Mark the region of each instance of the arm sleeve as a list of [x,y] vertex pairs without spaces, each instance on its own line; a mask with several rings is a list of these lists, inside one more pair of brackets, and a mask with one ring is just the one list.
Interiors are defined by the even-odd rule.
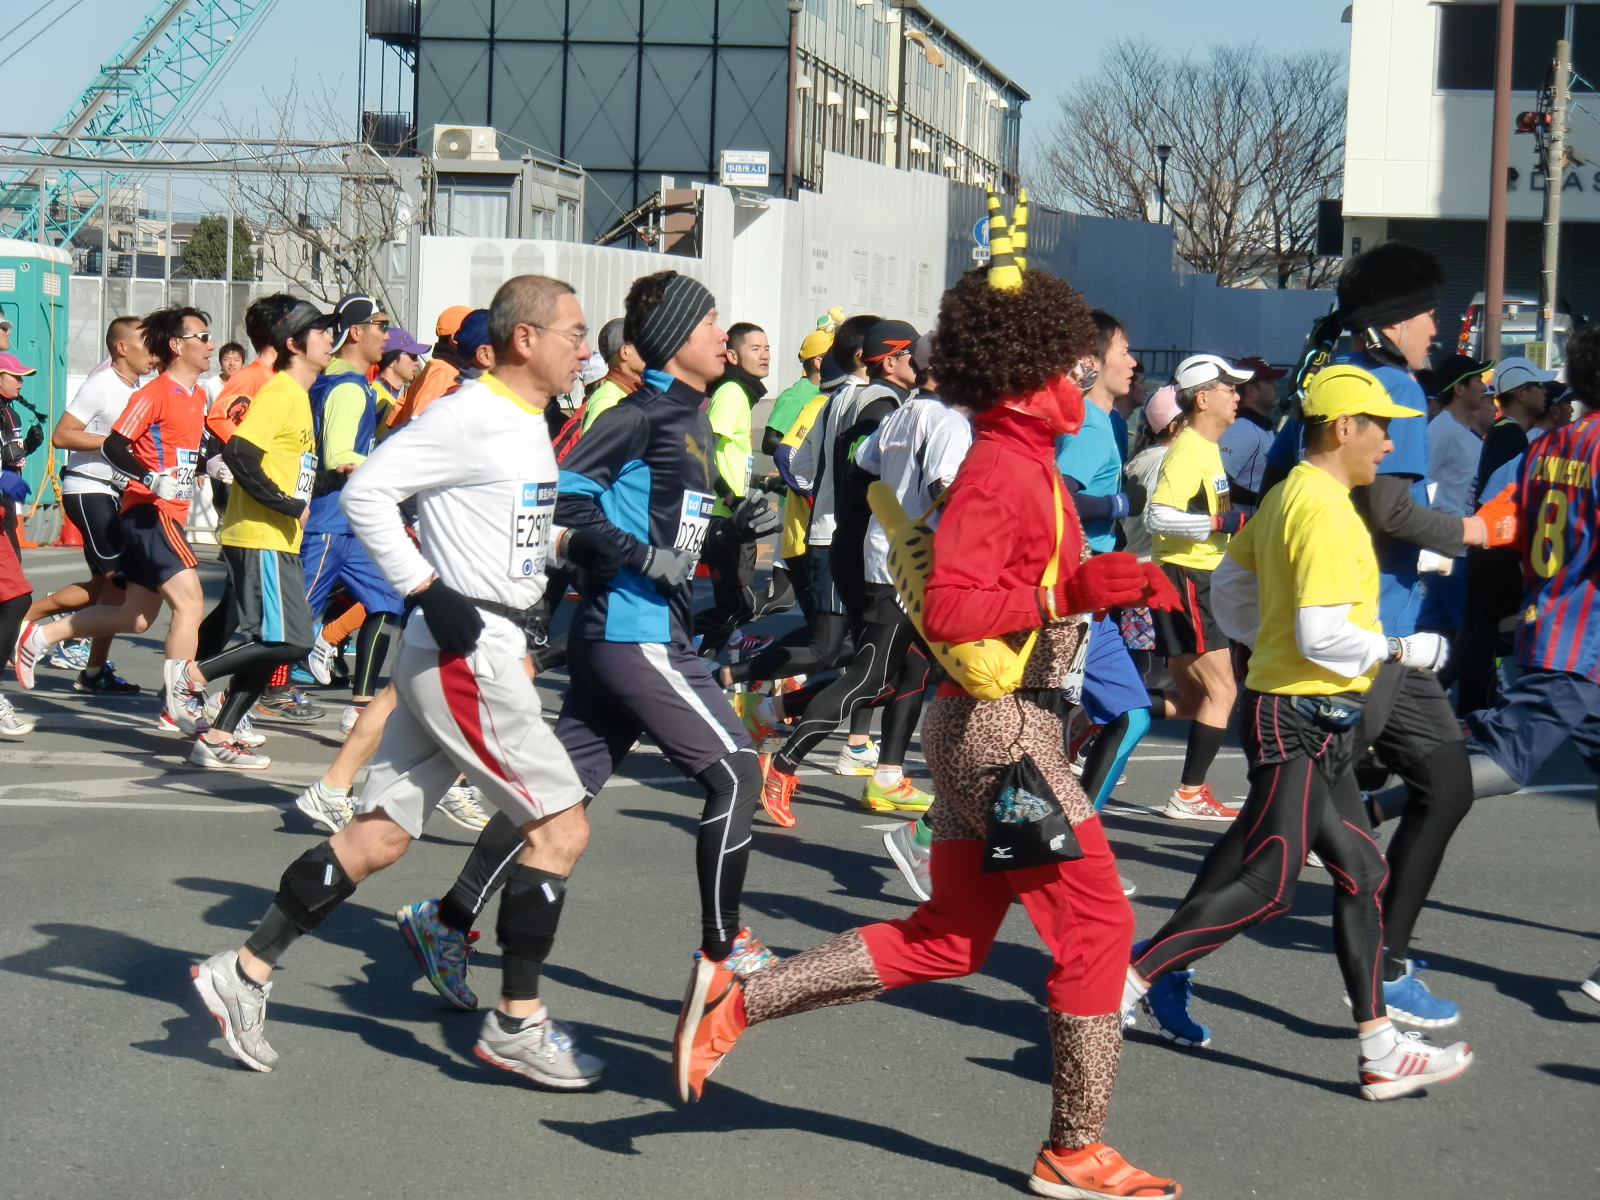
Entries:
[[404,595],[417,588],[435,573],[406,531],[399,504],[419,492],[463,482],[475,461],[475,451],[454,415],[445,407],[430,407],[412,421],[412,428],[403,436],[387,438],[351,477],[340,493],[340,505],[354,533],[392,586]]
[[355,442],[366,401],[364,390],[355,383],[345,383],[333,388],[326,398],[323,410],[321,436],[323,469],[334,470],[345,465],[360,465],[365,457],[355,451]]
[[134,452],[129,438],[124,434],[114,429],[107,436],[101,447],[101,454],[115,470],[133,479],[142,479],[147,469]]
[[222,447],[222,458],[234,475],[234,482],[261,505],[273,511],[297,518],[307,505],[303,502],[284,492],[267,475],[263,465],[264,449],[236,433]]
[[772,457],[785,436],[785,431],[777,429],[769,425],[764,428],[761,448],[761,452]]
[[1064,482],[1079,516],[1083,520],[1109,519],[1114,516],[1114,499],[1116,494],[1105,496],[1090,496],[1083,491],[1083,484],[1073,477],[1064,476]]
[[1464,549],[1462,518],[1417,504],[1410,494],[1411,477],[1402,475],[1379,475],[1371,485],[1353,487],[1351,494],[1352,503],[1372,534],[1424,548],[1447,557],[1456,557]]
[[1257,575],[1230,554],[1224,557],[1214,570],[1211,578],[1212,610],[1219,626],[1228,637],[1254,649],[1260,626],[1259,591]]
[[565,529],[591,529],[612,538],[622,550],[626,567],[641,571],[649,554],[649,543],[618,527],[601,507],[601,499],[626,471],[643,456],[646,436],[645,419],[634,406],[609,408],[584,435],[561,465],[555,524]]
[[1148,503],[1144,512],[1146,527],[1153,533],[1199,541],[1207,540],[1211,532],[1211,517],[1206,514],[1187,513],[1166,504]]
[[1240,483],[1230,474],[1229,479],[1231,500],[1235,503],[1253,506],[1260,506],[1262,493],[1258,493]]
[[[1356,678],[1388,656],[1387,638],[1380,632],[1362,629],[1347,620],[1352,605],[1338,605],[1297,608],[1295,626],[1296,644],[1303,656],[1316,665],[1347,678]],[[1222,611],[1219,607],[1216,611],[1220,622]],[[1213,592],[1215,597],[1217,583],[1214,579]]]

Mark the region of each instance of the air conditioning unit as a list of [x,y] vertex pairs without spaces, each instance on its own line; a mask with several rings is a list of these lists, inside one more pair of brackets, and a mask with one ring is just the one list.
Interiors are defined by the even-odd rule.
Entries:
[[431,157],[441,160],[495,161],[499,159],[496,130],[491,127],[434,125],[431,142]]

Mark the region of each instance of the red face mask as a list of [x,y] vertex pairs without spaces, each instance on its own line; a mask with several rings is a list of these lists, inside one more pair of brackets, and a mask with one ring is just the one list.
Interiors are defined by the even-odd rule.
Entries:
[[1062,375],[1053,379],[1031,394],[1002,400],[999,406],[1043,420],[1055,435],[1075,434],[1081,429],[1084,418],[1084,403],[1082,391],[1068,376]]

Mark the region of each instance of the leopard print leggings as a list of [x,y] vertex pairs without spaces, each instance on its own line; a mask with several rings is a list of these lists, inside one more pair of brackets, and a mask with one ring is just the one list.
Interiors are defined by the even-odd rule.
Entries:
[[1059,1149],[1079,1149],[1102,1140],[1103,1129],[1115,1084],[1123,1041],[1120,1012],[1083,1018],[1050,1010],[1047,1020],[1053,1055],[1052,1108],[1049,1139]]
[[858,929],[851,929],[819,945],[746,977],[744,997],[745,1014],[750,1024],[827,1007],[848,1004],[873,998],[885,990],[866,943]]

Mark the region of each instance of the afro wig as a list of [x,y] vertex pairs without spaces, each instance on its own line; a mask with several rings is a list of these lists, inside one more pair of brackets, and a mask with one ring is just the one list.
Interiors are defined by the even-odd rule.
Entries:
[[1340,316],[1346,329],[1354,331],[1395,325],[1436,307],[1438,291],[1443,281],[1443,272],[1437,260],[1424,250],[1399,242],[1387,242],[1348,260],[1336,284]]
[[931,364],[943,400],[982,412],[1008,397],[1025,396],[1067,372],[1094,349],[1097,330],[1083,297],[1064,280],[1033,268],[1025,271],[1020,289],[1000,290],[990,286],[986,268],[968,271],[942,298]]

